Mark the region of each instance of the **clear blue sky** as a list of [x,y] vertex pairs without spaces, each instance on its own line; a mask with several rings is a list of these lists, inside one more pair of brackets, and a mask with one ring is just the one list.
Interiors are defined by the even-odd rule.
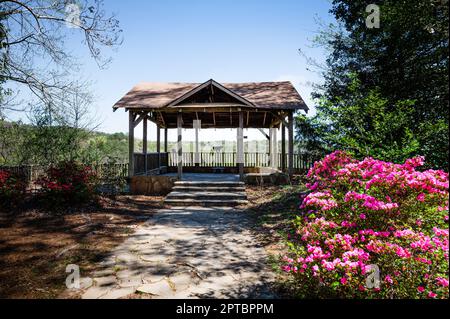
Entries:
[[[333,22],[328,12],[331,5],[328,0],[155,0],[148,1],[138,0],[105,0],[106,10],[116,13],[124,33],[124,42],[117,52],[110,53],[113,60],[107,70],[99,70],[95,63],[87,57],[85,48],[76,49],[76,53],[81,55],[86,76],[94,82],[93,89],[97,97],[96,106],[97,113],[102,120],[101,131],[110,132],[126,132],[128,123],[126,113],[122,110],[113,113],[111,106],[139,81],[172,82],[203,82],[211,78],[221,82],[234,82],[291,80],[309,106],[314,108],[310,98],[311,88],[307,81],[320,81],[317,75],[306,70],[307,66],[297,50],[301,48],[319,60],[325,59],[325,53],[317,49],[311,49],[311,40],[318,28],[314,18],[318,17],[326,22]],[[201,132],[201,138],[221,139],[225,137],[235,140],[235,133],[228,130],[224,132],[218,130],[216,134]],[[251,138],[261,138],[260,133],[251,132],[246,134]],[[155,135],[152,128],[148,139],[153,140]],[[188,132],[187,139],[192,136]],[[138,137],[141,131],[136,131]]]

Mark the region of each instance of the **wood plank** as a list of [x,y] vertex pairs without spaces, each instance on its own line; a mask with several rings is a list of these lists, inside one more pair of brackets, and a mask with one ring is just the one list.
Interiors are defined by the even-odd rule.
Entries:
[[281,136],[281,144],[282,142],[281,149],[281,168],[282,172],[286,173],[286,135],[285,133],[286,127],[283,123],[282,127]]
[[133,122],[133,126],[134,128],[139,125],[141,121],[143,121],[146,117],[147,119],[148,115],[147,113],[142,113],[144,114],[140,114]]
[[288,146],[288,173],[291,178],[293,174],[293,162],[294,142],[294,125],[293,112],[288,113],[288,141],[289,139]]
[[147,128],[148,122],[146,116],[143,120],[143,145],[144,163],[144,168],[145,174],[147,174],[148,168],[148,164],[147,159],[148,161],[147,154],[148,150],[147,133]]
[[161,111],[158,111],[159,114],[163,125],[161,126],[166,127],[166,125],[163,114]]
[[167,153],[168,151],[168,130],[167,126],[164,130],[164,152]]
[[183,172],[182,171],[183,156],[182,147],[182,114],[180,111],[177,116],[177,127],[178,136],[177,140],[178,156],[178,164],[177,162],[178,170],[178,177],[181,181]]
[[244,118],[244,114],[242,110],[239,114],[239,118],[238,139],[238,151],[237,149],[239,162],[238,165],[238,169],[241,182],[244,178],[244,172],[243,153],[244,149],[243,134]]
[[131,177],[134,175],[134,121],[135,115],[134,113],[130,111],[129,114],[129,161],[128,172],[128,176]]
[[156,130],[157,128],[157,133],[156,150],[158,154],[158,168],[162,167],[161,166],[161,130],[159,125],[157,125]]

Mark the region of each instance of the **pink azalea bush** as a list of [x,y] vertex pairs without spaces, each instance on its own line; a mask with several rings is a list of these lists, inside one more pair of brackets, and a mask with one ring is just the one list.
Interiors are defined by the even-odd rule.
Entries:
[[[410,159],[403,164],[396,164],[368,158],[358,162],[345,152],[337,151],[317,162],[307,175],[310,182],[307,187],[312,191],[302,199],[301,214],[295,220],[295,231],[289,238],[290,253],[283,258],[283,270],[293,276],[303,296],[313,296],[355,298],[449,298],[448,277],[448,251],[449,241],[448,218],[449,184],[448,174],[438,170],[420,171],[416,169],[425,163],[422,157]],[[375,264],[379,270],[380,285],[367,285],[367,279],[371,273]]]
[[5,208],[9,208],[20,203],[24,199],[26,191],[27,184],[24,177],[19,174],[15,173],[5,170],[0,170],[0,209]]

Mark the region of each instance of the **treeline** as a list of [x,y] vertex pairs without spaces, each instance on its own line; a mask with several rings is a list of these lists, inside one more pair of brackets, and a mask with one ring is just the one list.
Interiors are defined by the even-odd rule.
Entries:
[[[326,48],[329,53],[325,65],[314,64],[325,80],[316,90],[314,96],[317,100],[317,114],[313,117],[297,116],[297,138],[304,147],[312,151],[317,150],[328,152],[338,149],[349,151],[358,158],[369,156],[379,159],[400,163],[413,156],[424,155],[430,167],[448,170],[449,136],[449,14],[448,1],[427,1],[419,0],[401,1],[393,0],[375,1],[379,9],[380,26],[373,28],[365,22],[378,12],[366,12],[368,2],[361,0],[333,0],[330,12],[335,18],[338,24],[322,27],[314,43]],[[309,60],[313,66],[315,61]]]
[[[124,133],[117,133],[109,134],[86,129],[76,128],[66,125],[39,125],[24,124],[20,122],[8,122],[0,119],[0,165],[40,165],[57,164],[61,162],[75,161],[90,165],[105,163],[128,163],[128,135]],[[217,150],[221,152],[236,152],[236,141],[199,141],[199,151],[210,153]],[[251,140],[244,143],[244,152],[255,153],[269,153],[268,141],[260,140]],[[195,143],[192,141],[183,141],[183,152],[195,152]],[[142,152],[143,141],[135,138],[135,152]],[[157,146],[155,141],[148,141],[148,152],[156,152]],[[168,141],[168,152],[172,152],[177,149],[177,143]],[[161,141],[161,151],[164,151],[164,142]],[[281,142],[279,142],[278,151],[281,152]]]
[[20,123],[0,121],[0,165],[22,165],[26,164],[37,165],[41,165],[56,164],[60,162],[76,161],[88,164],[93,164],[111,162],[116,162],[120,163],[128,161],[128,135],[121,133],[109,134],[97,132],[66,126],[41,126],[27,125]]

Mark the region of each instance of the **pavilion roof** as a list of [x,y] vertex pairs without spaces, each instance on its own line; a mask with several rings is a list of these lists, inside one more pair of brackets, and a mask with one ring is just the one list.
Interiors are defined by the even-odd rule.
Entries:
[[[247,107],[269,111],[272,110],[300,110],[308,111],[308,108],[300,95],[294,87],[291,82],[286,81],[280,82],[259,82],[237,83],[219,83],[213,80],[210,80],[204,83],[173,83],[143,82],[138,84],[134,87],[113,106],[114,110],[121,108],[136,110],[157,110],[161,111],[173,108],[177,109],[193,105],[191,104],[183,104],[183,99],[198,91],[206,85],[212,85],[229,95],[234,102],[229,105]],[[201,107],[215,106],[227,103],[202,103]]]

